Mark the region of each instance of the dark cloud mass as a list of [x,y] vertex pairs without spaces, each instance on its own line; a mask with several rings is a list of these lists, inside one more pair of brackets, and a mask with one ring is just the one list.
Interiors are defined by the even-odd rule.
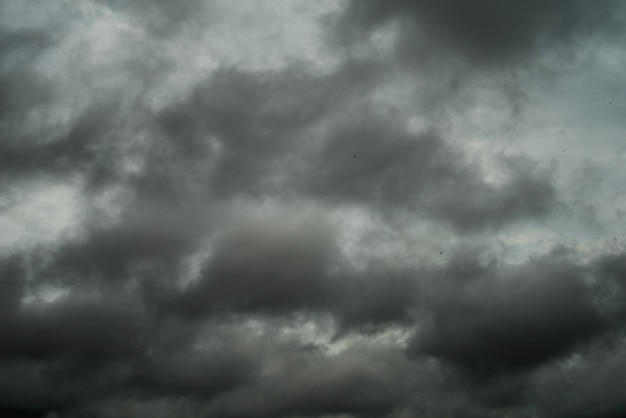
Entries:
[[585,288],[578,266],[569,265],[566,260],[553,261],[548,259],[535,261],[501,272],[483,271],[481,277],[468,283],[456,283],[452,280],[447,280],[444,286],[455,286],[455,289],[435,289],[433,298],[432,319],[417,336],[414,349],[419,353],[446,359],[452,363],[480,374],[495,374],[526,369],[568,351],[595,334],[602,333],[607,325],[592,303],[592,293]]
[[409,27],[406,31],[407,38],[402,40],[403,48],[414,48],[415,53],[421,52],[423,48],[442,49],[451,47],[472,61],[476,60],[488,64],[500,64],[527,57],[547,48],[558,51],[595,32],[613,28],[616,23],[616,12],[620,3],[613,0],[602,0],[595,2],[580,0],[540,0],[518,1],[479,0],[471,2],[460,0],[420,0],[362,1],[355,0],[350,3],[346,17],[348,24],[366,28],[382,24],[391,19],[396,19]]
[[622,417],[626,412],[626,304],[624,152],[617,140],[623,131],[626,52],[620,39],[625,6],[618,1],[417,0],[288,2],[53,0],[36,5],[18,0],[0,1],[0,417],[205,417],[310,418],[507,417],[513,418]]

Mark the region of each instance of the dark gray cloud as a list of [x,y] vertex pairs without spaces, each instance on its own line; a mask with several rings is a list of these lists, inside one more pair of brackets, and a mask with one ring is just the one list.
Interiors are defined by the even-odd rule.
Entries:
[[191,95],[183,101],[161,111],[158,116],[158,124],[167,138],[179,147],[199,146],[211,135],[220,146],[220,154],[210,184],[215,194],[228,196],[238,193],[257,195],[274,192],[281,186],[271,179],[286,168],[283,156],[293,152],[297,157],[299,149],[316,140],[307,130],[345,103],[359,98],[363,94],[360,90],[370,84],[377,76],[372,65],[357,62],[345,66],[335,73],[326,77],[307,71],[302,66],[296,65],[281,72],[253,73],[225,69],[216,71],[208,81],[196,87]]
[[345,260],[337,257],[338,249],[337,237],[328,221],[318,217],[295,217],[287,215],[281,219],[239,220],[233,229],[224,233],[217,243],[198,280],[179,294],[161,295],[161,301],[166,311],[177,316],[192,318],[245,312],[268,315],[274,317],[302,312],[324,313],[329,312],[337,316],[340,330],[348,330],[353,328],[374,330],[379,326],[410,321],[410,312],[416,298],[416,284],[409,273],[388,268],[372,266],[365,272],[356,272],[345,265]]
[[[401,125],[402,120],[360,104],[364,94],[358,89],[366,89],[375,79],[375,66],[352,64],[325,78],[294,68],[279,74],[257,75],[233,71],[217,73],[182,103],[158,115],[158,123],[165,135],[177,144],[188,157],[206,152],[206,136],[212,136],[220,148],[219,155],[214,150],[215,168],[212,177],[212,192],[218,195],[246,194],[257,197],[265,193],[283,195],[286,188],[300,194],[336,202],[363,203],[383,210],[424,212],[463,231],[478,230],[548,216],[558,205],[558,197],[553,185],[551,172],[523,156],[504,158],[500,161],[509,181],[498,187],[485,182],[481,170],[435,132],[408,134]],[[355,109],[347,113],[342,109],[349,105]]]
[[24,281],[24,269],[23,262],[17,257],[11,257],[0,262],[0,274],[2,278],[2,282],[0,282],[1,290],[0,295],[0,308],[3,314],[9,314],[18,308],[23,293]]
[[332,235],[316,225],[296,225],[295,228],[281,222],[274,223],[270,221],[259,225],[245,225],[230,233],[217,244],[216,248],[197,285],[192,285],[179,302],[188,313],[216,310],[254,311],[263,310],[282,312],[287,312],[322,304],[332,290],[328,277],[331,257],[336,251],[333,247]]
[[357,1],[349,1],[343,14],[335,21],[330,41],[344,53],[360,56],[362,48],[375,48],[380,38],[387,37],[393,45],[390,55],[375,56],[394,70],[404,68],[413,78],[415,106],[430,118],[442,118],[454,117],[476,108],[480,93],[490,90],[503,98],[514,120],[525,114],[528,106],[534,101],[535,91],[549,88],[568,75],[595,44],[611,45],[623,38],[623,27],[626,11],[620,1],[604,0],[596,2],[555,0],[510,1],[484,0],[469,3],[455,0],[436,1],[428,0]]
[[549,417],[589,417],[594,416],[611,418],[622,416],[626,407],[626,403],[617,388],[623,383],[624,360],[623,349],[623,341],[617,343],[613,342],[604,346],[604,350],[587,350],[579,361],[574,360],[574,364],[565,370],[559,369],[549,369],[542,372],[536,382],[530,395],[536,400],[543,414]]
[[[106,112],[107,108],[103,107],[96,110],[87,112],[76,121],[67,134],[58,138],[54,138],[49,142],[42,142],[30,135],[25,137],[15,136],[8,136],[2,146],[2,153],[0,159],[4,167],[2,180],[17,180],[50,175],[66,175],[93,167],[98,163],[95,149],[104,131],[108,128],[107,123],[108,119],[102,117]],[[45,94],[42,98],[41,92],[33,92],[33,97],[29,98],[25,105],[30,108],[34,103],[45,99]],[[29,93],[27,88],[25,93],[21,88],[19,95],[25,99]],[[14,123],[25,123],[22,119]]]
[[[147,399],[160,396],[175,396],[190,397],[206,401],[226,392],[242,387],[257,377],[261,363],[263,348],[254,346],[242,336],[232,332],[226,332],[218,327],[214,327],[208,346],[194,349],[189,346],[190,341],[187,337],[174,343],[156,345],[140,360],[134,363],[127,382],[129,392]],[[264,341],[254,341],[261,345]],[[182,340],[187,344],[181,345]],[[166,331],[161,335],[167,335]]]
[[24,71],[24,67],[30,64],[42,52],[56,43],[56,39],[50,31],[42,30],[23,29],[19,30],[3,30],[0,34],[0,58],[2,65],[0,83],[3,92],[0,96],[0,110],[3,116],[3,121],[9,115],[14,116],[29,109],[32,105],[33,95],[37,96],[40,102],[45,103],[50,94],[45,85],[30,71]]
[[479,375],[502,374],[530,368],[575,349],[577,345],[605,331],[608,324],[593,303],[593,293],[584,283],[580,265],[571,264],[556,253],[518,267],[496,269],[492,266],[483,266],[479,277],[468,280],[468,274],[462,274],[460,279],[452,276],[436,287],[432,296],[430,317],[418,333],[413,349],[418,353],[443,359]]
[[460,230],[473,230],[492,227],[500,227],[508,223],[547,216],[558,204],[558,198],[554,189],[549,171],[538,169],[530,160],[523,158],[512,158],[502,162],[509,175],[509,181],[499,187],[486,183],[480,170],[433,131],[415,135],[404,133],[393,120],[382,118],[365,110],[346,126],[340,126],[330,139],[313,166],[306,170],[304,176],[313,194],[335,200],[361,202],[383,209],[388,206],[391,210],[423,211],[432,217],[449,223]]
[[612,0],[604,0],[596,2],[555,0],[509,1],[483,0],[470,3],[456,0],[435,1],[431,0],[394,0],[386,1],[350,2],[342,27],[346,31],[360,28],[368,30],[393,19],[401,24],[400,53],[415,55],[417,60],[428,60],[430,55],[444,55],[448,49],[479,65],[508,64],[531,57],[539,52],[560,53],[581,38],[595,33],[615,30],[620,3]]
[[[49,1],[40,9],[12,0],[0,3],[0,268],[0,412],[7,416],[116,417],[500,417],[623,416],[626,259],[619,223],[609,216],[624,210],[605,203],[619,204],[621,152],[586,156],[579,133],[598,109],[575,122],[547,110],[527,93],[556,79],[541,75],[539,62],[562,70],[562,57],[590,54],[606,72],[622,68],[623,47],[615,44],[621,6],[615,1],[418,1],[318,2],[288,2],[266,6],[218,1],[82,1],[69,10],[65,1]],[[501,86],[516,106],[514,114],[502,110]],[[531,103],[537,108],[525,120],[520,109]]]
[[147,318],[127,301],[116,299],[95,300],[71,298],[67,300],[63,299],[44,305],[25,306],[11,314],[9,323],[2,328],[3,341],[0,347],[3,356],[11,356],[31,358],[48,358],[59,356],[85,357],[94,361],[101,357],[105,358],[130,355],[142,348],[143,340],[150,336],[150,324]]
[[[352,352],[322,358],[315,352],[287,360],[282,371],[260,382],[249,390],[244,390],[235,397],[225,399],[223,404],[218,403],[216,411],[225,416],[255,416],[262,417],[285,416],[330,416],[342,414],[349,414],[355,416],[383,416],[394,411],[407,395],[402,385],[411,381],[401,367],[407,367],[407,363],[395,353],[356,349]],[[299,363],[297,369],[291,368]]]
[[165,216],[155,217],[146,215],[141,219],[130,217],[122,224],[105,227],[97,227],[90,231],[85,238],[67,242],[57,251],[51,265],[47,267],[50,273],[59,277],[59,281],[84,281],[93,278],[99,280],[122,281],[128,278],[129,270],[138,263],[156,263],[161,266],[176,266],[178,258],[192,251],[195,247],[195,242],[200,231],[198,223],[186,227],[181,220]]

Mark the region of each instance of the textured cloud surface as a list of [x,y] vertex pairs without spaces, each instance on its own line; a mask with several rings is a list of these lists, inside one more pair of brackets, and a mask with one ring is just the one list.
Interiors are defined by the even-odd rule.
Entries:
[[625,4],[616,0],[432,0],[128,1],[98,0],[29,2],[0,0],[0,415],[10,417],[256,417],[263,418],[452,417],[623,417],[626,413],[626,224],[626,96]]

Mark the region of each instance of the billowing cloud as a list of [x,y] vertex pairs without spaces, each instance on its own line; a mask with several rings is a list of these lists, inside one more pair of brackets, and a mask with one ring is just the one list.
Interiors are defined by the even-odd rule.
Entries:
[[624,8],[618,1],[335,1],[233,2],[218,0],[166,1],[53,0],[37,6],[10,0],[0,3],[0,303],[0,413],[9,416],[71,417],[414,417],[619,417],[626,411],[623,395],[626,276],[622,134],[626,53],[619,39]]
[[438,357],[479,374],[497,374],[526,369],[568,352],[595,334],[602,333],[607,325],[593,303],[593,292],[585,286],[580,266],[569,264],[556,254],[552,254],[553,260],[548,257],[518,267],[496,269],[490,266],[484,266],[478,278],[465,282],[466,278],[452,277],[444,282],[443,289],[435,288],[432,300],[431,316],[415,340],[414,348],[418,353]]

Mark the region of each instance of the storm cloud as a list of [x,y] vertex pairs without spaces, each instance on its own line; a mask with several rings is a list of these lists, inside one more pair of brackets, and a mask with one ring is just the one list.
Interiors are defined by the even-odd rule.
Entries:
[[16,0],[0,1],[0,413],[8,416],[57,417],[420,417],[616,417],[624,415],[626,287],[624,102],[626,51],[622,43],[625,8],[619,1],[379,0],[243,2],[219,0],[166,1],[54,0],[37,6]]
[[402,26],[407,37],[401,41],[404,48],[415,47],[414,52],[418,54],[426,48],[443,49],[437,53],[449,53],[444,49],[451,49],[472,62],[485,64],[508,64],[520,59],[527,59],[545,49],[565,49],[585,37],[600,32],[612,32],[619,21],[619,3],[612,0],[594,2],[553,0],[543,1],[536,0],[524,2],[512,1],[479,0],[470,3],[456,0],[435,1],[427,0],[393,0],[385,1],[350,2],[346,16],[347,24],[366,30],[383,24],[390,20],[398,20]]

